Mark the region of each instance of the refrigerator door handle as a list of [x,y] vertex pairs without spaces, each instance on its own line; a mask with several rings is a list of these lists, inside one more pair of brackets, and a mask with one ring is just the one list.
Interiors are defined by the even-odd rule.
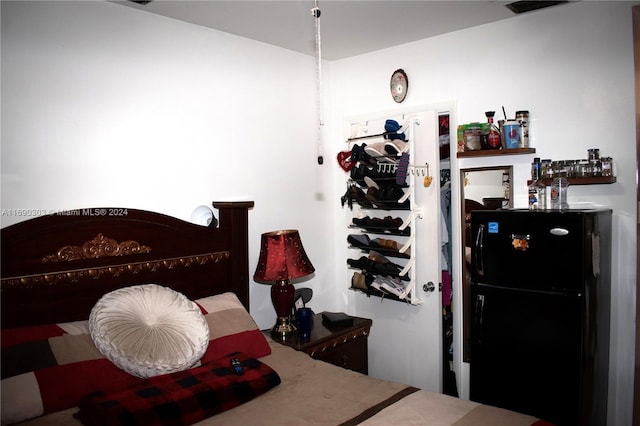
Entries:
[[484,228],[484,224],[479,224],[478,230],[474,244],[475,245],[474,249],[475,255],[475,265],[476,273],[480,276],[484,276],[483,253]]
[[485,296],[483,295],[476,295],[475,308],[474,312],[475,312],[474,318],[477,332],[478,343],[481,343],[482,339],[482,331],[481,333],[483,322],[483,312],[484,308]]
[[549,231],[552,235],[557,236],[565,236],[569,234],[569,230],[564,228],[554,227],[556,228],[553,228]]

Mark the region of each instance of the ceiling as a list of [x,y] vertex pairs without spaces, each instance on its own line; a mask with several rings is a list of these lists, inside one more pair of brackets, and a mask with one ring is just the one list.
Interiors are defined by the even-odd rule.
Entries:
[[[511,1],[483,0],[464,1],[460,0],[436,1],[369,0],[365,1],[343,0],[319,0],[317,6],[321,13],[319,20],[322,58],[329,60],[334,60],[358,55],[458,30],[513,17],[517,14],[504,6]],[[117,2],[124,5],[178,20],[211,28],[310,55],[316,55],[316,19],[312,12],[316,5],[316,0],[261,1],[175,0],[154,0],[144,5],[126,0]]]

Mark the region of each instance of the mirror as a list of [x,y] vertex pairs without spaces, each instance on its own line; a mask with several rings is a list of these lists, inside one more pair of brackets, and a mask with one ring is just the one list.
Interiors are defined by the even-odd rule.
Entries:
[[460,169],[460,185],[462,232],[462,271],[463,319],[463,335],[464,339],[463,360],[469,363],[470,313],[471,253],[472,238],[471,233],[471,210],[494,210],[504,208],[511,208],[513,195],[511,183],[513,174],[513,166],[496,166],[494,167],[485,167]]

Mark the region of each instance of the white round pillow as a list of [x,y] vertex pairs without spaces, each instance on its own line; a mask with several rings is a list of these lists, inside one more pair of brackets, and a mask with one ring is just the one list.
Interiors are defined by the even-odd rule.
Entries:
[[89,319],[89,330],[95,345],[102,354],[120,368],[133,375],[144,378],[179,371],[190,368],[202,358],[209,344],[209,330],[206,320],[199,307],[180,293],[169,288],[153,284],[146,284],[119,289],[104,295],[92,309]]

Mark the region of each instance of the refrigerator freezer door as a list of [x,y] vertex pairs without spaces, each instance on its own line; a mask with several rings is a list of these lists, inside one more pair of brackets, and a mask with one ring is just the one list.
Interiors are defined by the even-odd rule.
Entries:
[[548,212],[521,214],[517,211],[474,211],[472,215],[472,235],[473,239],[472,258],[472,282],[487,283],[518,288],[580,292],[584,285],[586,264],[591,265],[592,251],[590,242],[591,233],[584,233],[584,215]]
[[580,317],[581,296],[514,290],[473,284],[472,289],[473,306],[470,382],[470,400],[501,407],[536,416],[556,424],[565,425],[578,424],[580,385],[581,322]]

